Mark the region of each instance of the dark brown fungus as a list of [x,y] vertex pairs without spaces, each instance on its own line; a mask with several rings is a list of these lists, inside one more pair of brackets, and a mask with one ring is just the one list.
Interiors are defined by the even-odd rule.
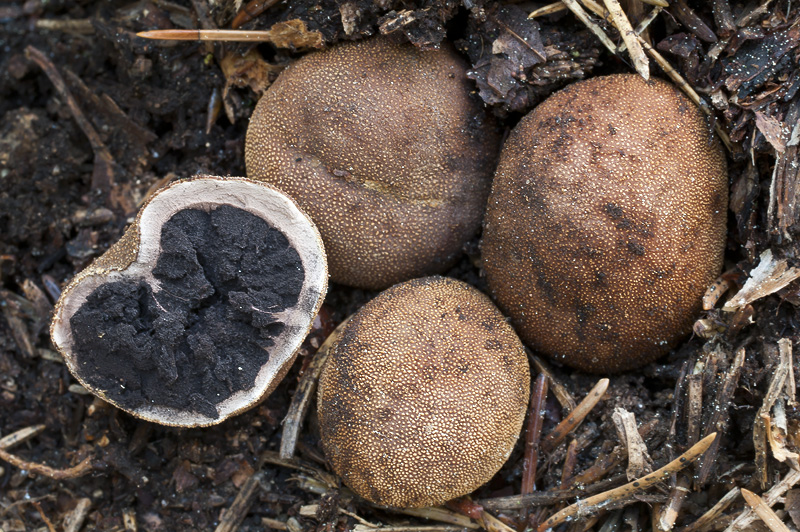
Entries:
[[528,361],[520,340],[491,301],[473,287],[450,278],[429,277],[401,283],[381,293],[356,313],[334,346],[319,384],[318,405],[322,443],[327,457],[337,474],[357,493],[373,502],[398,507],[418,507],[438,504],[469,493],[488,481],[506,461],[519,435],[529,398],[530,378]]
[[728,191],[725,157],[700,110],[670,84],[659,80],[646,81],[635,75],[613,75],[576,83],[553,95],[520,121],[504,146],[487,209],[482,247],[489,286],[500,307],[510,316],[521,337],[533,348],[578,369],[602,373],[628,370],[648,363],[665,353],[690,332],[705,290],[721,269],[725,240]]
[[245,157],[248,177],[269,182],[292,196],[317,224],[326,247],[332,281],[352,286],[378,290],[411,278],[441,272],[455,262],[465,242],[479,229],[500,140],[480,105],[470,94],[472,87],[466,77],[466,64],[448,44],[434,51],[421,51],[411,45],[395,45],[385,38],[374,38],[364,41],[344,44],[305,56],[287,68],[259,101],[248,128]]

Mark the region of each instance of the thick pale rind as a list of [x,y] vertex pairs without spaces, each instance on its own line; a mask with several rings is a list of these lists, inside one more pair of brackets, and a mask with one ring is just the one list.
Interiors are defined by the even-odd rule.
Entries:
[[469,493],[488,481],[504,465],[520,433],[529,397],[530,373],[527,356],[519,339],[490,299],[465,283],[448,278],[429,277],[396,284],[363,307],[346,326],[333,349],[319,384],[318,405],[321,437],[325,453],[335,472],[358,494],[374,502],[395,507],[418,507],[438,504]]
[[689,333],[700,308],[701,297],[721,268],[725,243],[728,192],[725,156],[700,110],[675,87],[661,80],[646,81],[635,75],[613,75],[575,83],[548,98],[519,122],[503,147],[486,213],[482,249],[489,287],[498,304],[512,319],[518,333],[530,346],[572,367],[602,373],[634,369],[663,355]]
[[[62,355],[69,370],[83,386],[103,399],[140,418],[169,426],[192,427],[216,424],[253,406],[265,398],[277,385],[288,370],[309,330],[326,294],[328,274],[323,244],[315,225],[293,200],[274,187],[242,178],[230,177],[198,176],[194,178],[175,182],[150,197],[122,238],[103,255],[78,274],[65,288],[56,306],[50,330],[53,343]],[[161,226],[177,212],[184,209],[208,210],[221,205],[230,205],[249,212],[263,219],[283,233],[300,256],[305,272],[305,277],[297,304],[278,317],[286,326],[277,339],[268,361],[260,370],[251,389],[238,392],[216,406],[220,417],[213,419],[198,413],[163,407],[149,407],[132,410],[121,407],[101,390],[96,389],[83,379],[72,350],[73,340],[69,320],[97,287],[106,283],[129,278],[146,279],[157,292],[159,283],[152,277],[152,271],[161,252]]]

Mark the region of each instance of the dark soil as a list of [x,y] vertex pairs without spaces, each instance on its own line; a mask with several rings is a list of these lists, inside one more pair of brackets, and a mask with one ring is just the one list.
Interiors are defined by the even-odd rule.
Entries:
[[[48,340],[48,319],[62,286],[119,238],[147,194],[173,180],[197,174],[244,175],[243,152],[247,120],[258,98],[287,62],[305,52],[288,47],[206,42],[163,43],[136,38],[137,30],[230,27],[234,2],[170,1],[19,0],[0,4],[0,409],[0,438],[31,426],[35,434],[7,451],[29,463],[19,467],[0,460],[0,528],[4,530],[213,530],[222,522],[222,530],[352,530],[362,518],[372,523],[422,525],[430,522],[366,504],[328,477],[312,410],[307,417],[292,468],[277,464],[272,454],[281,444],[281,423],[311,355],[335,325],[370,299],[373,293],[334,286],[294,368],[263,404],[214,428],[181,430],[144,423],[93,397],[76,384]],[[626,483],[629,449],[613,414],[620,409],[632,413],[656,469],[714,430],[719,439],[687,475],[673,475],[640,499],[605,507],[591,531],[618,520],[620,530],[651,530],[650,514],[674,506],[677,526],[692,524],[734,487],[763,493],[787,475],[795,458],[776,459],[775,448],[799,452],[800,417],[794,395],[798,364],[778,348],[778,340],[800,341],[800,288],[796,281],[733,312],[707,311],[695,335],[666,357],[638,371],[614,376],[604,399],[563,445],[539,454],[537,493],[555,497],[525,508],[530,520],[540,522],[576,499]],[[800,115],[800,5],[778,1],[763,13],[754,4],[734,1],[675,2],[647,29],[647,38],[703,98],[733,142],[728,154],[731,189],[726,279],[735,294],[767,248],[788,267],[798,265],[797,143],[789,133]],[[451,39],[470,61],[477,92],[507,129],[544,97],[573,80],[597,74],[632,71],[627,54],[611,55],[571,13],[563,11],[530,22],[520,6],[473,0],[353,0],[317,3],[303,0],[277,4],[244,24],[244,28],[267,29],[296,19],[325,45],[384,32],[426,48]],[[522,440],[501,473],[472,496],[493,514],[522,528],[519,493],[525,462]],[[566,416],[569,400],[555,384],[580,401],[598,378],[556,367],[544,407],[543,438]],[[447,274],[483,288],[476,238],[459,264]],[[720,531],[745,509],[737,495],[711,525]],[[800,528],[795,494],[774,506],[785,520]],[[631,1],[634,26],[651,7]],[[462,501],[452,511],[480,517],[480,510]],[[88,457],[90,468],[83,475],[63,473]],[[773,420],[770,445],[763,434],[763,414]],[[597,19],[616,43],[620,35]],[[667,77],[651,60],[652,75]]]

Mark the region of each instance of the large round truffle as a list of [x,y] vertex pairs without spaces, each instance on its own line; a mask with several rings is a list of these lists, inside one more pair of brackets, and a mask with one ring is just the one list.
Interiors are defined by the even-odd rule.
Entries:
[[660,80],[646,81],[635,75],[612,75],[576,83],[553,95],[520,121],[504,145],[488,205],[482,245],[484,264],[491,292],[529,346],[569,365],[592,373],[630,370],[653,360],[670,350],[689,332],[700,307],[701,295],[721,269],[726,232],[727,178],[725,158],[701,111],[672,85]]
[[397,45],[382,37],[347,44],[307,55],[286,69],[258,102],[247,133],[245,156],[248,177],[269,182],[288,193],[307,211],[320,229],[328,256],[332,281],[362,288],[381,289],[404,280],[443,271],[457,259],[463,245],[479,228],[499,147],[499,138],[476,100],[471,97],[465,63],[448,44],[435,51],[420,51],[410,44]]
[[489,480],[506,461],[519,435],[529,396],[530,377],[528,361],[521,342],[493,303],[470,285],[449,278],[429,277],[406,282],[389,288],[363,307],[345,328],[332,352],[319,384],[318,407],[322,441],[326,455],[338,475],[358,494],[376,503],[399,507],[418,507],[439,504],[472,491]]

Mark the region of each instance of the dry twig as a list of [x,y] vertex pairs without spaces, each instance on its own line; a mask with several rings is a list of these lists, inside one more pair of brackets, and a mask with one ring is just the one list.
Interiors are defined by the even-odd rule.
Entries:
[[686,451],[679,457],[652,473],[614,489],[580,501],[560,511],[548,519],[538,528],[536,532],[544,532],[572,518],[585,516],[607,507],[611,502],[637,494],[662,481],[668,476],[677,473],[690,465],[702,455],[711,444],[717,433],[712,433]]
[[245,480],[239,492],[230,507],[225,510],[214,532],[235,532],[247,515],[258,494],[260,482],[264,475],[263,471],[258,471]]
[[291,403],[287,414],[284,420],[280,451],[280,457],[285,460],[291,459],[294,454],[299,433],[308,408],[312,401],[318,380],[327,361],[329,352],[346,325],[351,320],[349,316],[334,330],[317,350],[300,381]]
[[650,78],[649,61],[642,48],[637,35],[617,0],[604,0],[605,5],[608,10],[611,22],[618,31],[628,49],[630,57],[634,65],[635,70],[646,80]]
[[[765,493],[760,497],[766,505],[770,507],[776,503],[786,492],[800,482],[800,471],[792,469],[783,478]],[[755,521],[756,517],[754,510],[751,508],[746,508],[723,532],[736,532],[748,530],[751,524]]]
[[93,468],[92,463],[92,457],[87,457],[75,466],[65,469],[55,469],[45,465],[27,461],[0,449],[0,460],[5,461],[18,468],[56,480],[64,480],[78,478],[83,476],[90,472]]
[[535,483],[539,454],[538,454],[543,418],[543,409],[548,390],[546,376],[540,373],[535,381],[533,394],[530,403],[528,415],[528,427],[526,431],[522,481],[521,484],[521,494],[527,494],[535,491]]
[[563,408],[567,412],[571,412],[575,410],[577,403],[567,388],[555,377],[547,363],[537,356],[533,354],[526,348],[526,352],[532,362],[537,373],[545,375],[548,379],[550,389]]
[[567,435],[578,427],[589,413],[603,397],[609,385],[609,379],[605,378],[598,381],[598,382],[581,402],[578,406],[547,435],[542,442],[542,450],[547,453],[551,452],[565,439]]
[[790,532],[789,528],[783,523],[777,515],[763,500],[760,496],[746,489],[742,488],[741,493],[746,502],[755,512],[772,532]]
[[732,489],[727,493],[709,510],[694,522],[680,529],[679,532],[704,532],[736,499],[739,495],[740,491],[738,487]]

